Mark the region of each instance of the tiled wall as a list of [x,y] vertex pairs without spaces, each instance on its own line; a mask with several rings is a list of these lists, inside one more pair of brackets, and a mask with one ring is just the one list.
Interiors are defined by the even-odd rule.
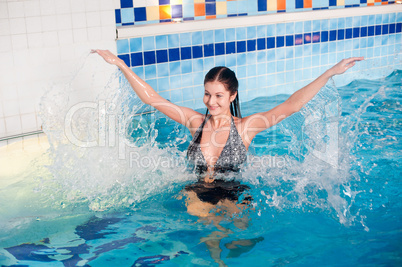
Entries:
[[270,13],[308,11],[315,10],[357,7],[392,4],[396,1],[378,0],[120,0],[120,8],[115,10],[116,26],[136,25],[169,22],[176,19],[183,20],[200,20],[220,18],[235,16],[247,16],[262,15]]
[[361,77],[375,78],[387,74],[396,68],[402,68],[401,53],[402,44],[401,39],[402,13],[383,14],[319,20],[211,30],[117,40],[117,48],[119,55],[135,72],[152,86],[164,97],[178,104],[191,107],[202,107],[203,85],[203,77],[210,68],[217,65],[224,65],[233,69],[237,74],[240,84],[239,89],[242,102],[256,97],[285,93],[289,94],[302,87],[341,59],[352,56],[364,56],[366,60],[341,77],[338,85],[344,84],[354,78]]
[[78,99],[91,92],[96,91],[96,87],[90,78],[94,75],[101,85],[109,77],[110,67],[100,61],[95,67],[89,67],[92,57],[87,57],[91,48],[107,48],[115,51],[115,28],[114,11],[116,7],[110,0],[103,0],[97,1],[87,0],[0,0],[0,138],[29,133],[29,132],[41,130],[42,123],[38,115],[40,100],[45,91],[50,89],[54,86],[66,86],[77,72],[79,66],[86,59],[86,67],[79,72],[75,79],[76,92],[69,97]]

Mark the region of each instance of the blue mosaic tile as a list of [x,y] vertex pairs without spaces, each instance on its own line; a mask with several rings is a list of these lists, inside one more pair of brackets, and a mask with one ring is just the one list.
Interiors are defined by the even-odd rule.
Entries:
[[180,36],[180,45],[181,47],[186,46],[191,46],[191,33],[182,33],[178,36]]
[[[157,79],[158,87],[158,91],[166,91],[170,89],[169,77],[163,77],[165,78],[161,78]],[[162,97],[169,98],[170,98],[170,94],[165,92],[164,93],[164,94],[159,93]]]
[[139,53],[134,53],[130,54],[131,58],[131,66],[142,66],[144,62],[143,61],[143,56],[142,52],[137,52]]
[[196,45],[198,46],[193,46],[192,49],[193,57],[191,58],[195,58],[194,59],[203,57],[203,50],[201,45]]
[[204,31],[203,34],[203,41],[204,39],[203,43],[206,44],[214,43],[214,31],[212,30],[208,30],[210,31]]
[[157,76],[160,77],[167,77],[169,74],[169,65],[168,63],[164,63],[162,64],[158,64],[157,67]]
[[246,41],[239,41],[236,43],[237,49],[237,53],[241,53],[246,52]]
[[246,28],[236,28],[236,40],[245,40],[246,38]]
[[225,30],[221,29],[220,30],[216,30],[214,31],[215,41],[216,42],[221,43],[219,42],[224,42],[225,40]]
[[171,15],[173,19],[178,18],[182,18],[183,16],[183,6],[181,5],[172,5],[171,8]]
[[168,62],[168,51],[166,50],[157,50],[156,53],[157,63],[163,63]]
[[115,12],[115,20],[116,24],[121,24],[122,22],[121,17],[121,13],[120,9],[116,9]]
[[227,42],[226,45],[226,54],[229,54],[236,53],[236,43],[234,42]]
[[260,38],[258,39],[257,40],[257,50],[265,50],[266,48],[266,39],[264,38]]
[[246,29],[247,35],[247,39],[252,39],[257,37],[257,31],[256,26],[250,26],[252,27],[247,27]]
[[162,35],[160,36],[156,36],[155,39],[156,45],[156,49],[166,49],[168,46],[168,37],[166,35]]
[[137,7],[139,8],[134,8],[134,18],[136,22],[139,21],[145,21],[147,20],[146,13],[146,8],[144,7]]
[[174,63],[169,63],[169,69],[170,75],[176,75],[181,74],[181,62],[172,62]]
[[130,55],[126,54],[122,54],[117,56],[124,61],[127,66],[131,66],[130,61]]
[[126,23],[132,23],[134,20],[134,13],[133,8],[124,8],[126,9],[121,9],[121,21],[123,24]]
[[153,36],[149,36],[151,37],[143,37],[143,49],[144,51],[153,50],[155,49],[155,37]]
[[231,29],[225,29],[225,41],[227,42],[231,41],[235,41],[236,39],[236,33],[234,28],[229,28]]
[[191,59],[192,55],[191,57],[191,47],[183,47],[180,49],[181,55],[181,60],[184,60]]
[[274,25],[270,24],[272,25],[267,25],[267,37],[274,37],[276,34],[276,29],[275,25]]
[[152,79],[157,77],[156,70],[156,65],[152,65],[148,66],[145,66],[145,78],[148,79]]
[[204,57],[207,57],[214,56],[214,44],[204,44]]
[[178,48],[175,48],[167,50],[169,51],[169,61],[175,61],[180,60],[180,49]]
[[156,63],[155,51],[145,51],[144,54],[144,63],[145,65],[154,64]]
[[168,35],[168,47],[170,48],[179,47],[180,44],[179,39],[179,35],[177,34],[171,34],[173,35]]
[[220,55],[224,55],[225,53],[225,44],[223,43],[216,43],[215,46],[215,55],[219,56]]
[[256,40],[254,39],[250,40],[247,40],[247,50],[248,52],[255,51],[256,49]]

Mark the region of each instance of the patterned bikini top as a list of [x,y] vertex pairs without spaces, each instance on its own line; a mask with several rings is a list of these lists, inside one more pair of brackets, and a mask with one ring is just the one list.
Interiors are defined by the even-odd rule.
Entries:
[[[235,125],[233,117],[232,116],[231,121],[229,136],[225,145],[218,159],[213,167],[215,172],[219,173],[223,173],[229,171],[236,172],[240,170],[240,165],[246,160],[247,156],[247,150],[239,134]],[[209,115],[204,121],[197,130],[194,135],[193,139],[190,144],[187,151],[187,157],[190,163],[194,164],[195,169],[196,173],[201,174],[207,171],[208,165],[203,155],[200,147],[200,143],[202,135],[203,127],[210,117]]]

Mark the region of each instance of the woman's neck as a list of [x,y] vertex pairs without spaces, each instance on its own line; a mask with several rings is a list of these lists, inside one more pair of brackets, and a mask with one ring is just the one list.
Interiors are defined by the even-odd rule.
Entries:
[[213,129],[218,129],[228,125],[230,125],[231,118],[232,116],[230,112],[226,113],[228,114],[212,115],[211,116],[209,120]]

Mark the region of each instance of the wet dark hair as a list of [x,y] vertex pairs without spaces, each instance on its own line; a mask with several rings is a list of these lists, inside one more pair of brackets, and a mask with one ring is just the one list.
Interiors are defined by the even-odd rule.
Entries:
[[[240,105],[239,100],[238,85],[238,81],[234,72],[228,68],[223,66],[218,66],[211,69],[206,75],[204,81],[204,85],[209,82],[217,81],[222,83],[230,93],[230,95],[237,93],[236,98],[232,101],[230,105],[230,109],[232,116],[241,118]],[[209,113],[207,108],[206,115]]]

